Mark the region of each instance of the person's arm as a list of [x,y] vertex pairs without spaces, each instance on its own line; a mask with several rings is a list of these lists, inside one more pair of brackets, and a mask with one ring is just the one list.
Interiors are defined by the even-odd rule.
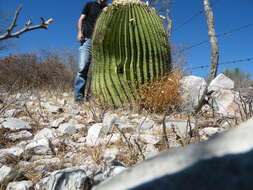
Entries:
[[89,11],[91,3],[87,3],[84,7],[81,13],[81,15],[78,21],[78,34],[77,39],[80,43],[83,39],[84,38],[85,38],[84,34],[83,33],[84,22],[85,22],[87,15],[89,15]]
[[84,38],[82,30],[83,28],[84,22],[86,15],[82,14],[81,15],[78,21],[78,33],[77,40],[80,41]]

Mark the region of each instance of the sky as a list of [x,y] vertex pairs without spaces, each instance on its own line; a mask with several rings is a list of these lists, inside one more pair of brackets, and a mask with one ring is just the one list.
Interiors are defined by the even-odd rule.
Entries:
[[[7,50],[0,51],[0,57],[16,53],[23,53],[32,52],[43,49],[49,50],[70,49],[78,51],[79,44],[76,39],[77,35],[77,22],[83,7],[87,2],[87,0],[76,0],[72,1],[68,0],[0,0],[0,11],[12,18],[17,7],[22,4],[23,7],[17,23],[18,25],[17,29],[21,28],[31,17],[34,24],[40,24],[40,17],[47,19],[52,18],[56,21],[49,25],[49,30],[37,30],[26,33],[15,40],[15,45]],[[172,0],[171,6],[172,32],[171,43],[174,45],[187,47],[198,43],[204,40],[208,40],[208,33],[205,15],[201,14],[195,17],[188,23],[179,28],[184,22],[203,9],[203,0]],[[215,24],[216,34],[224,33],[248,24],[253,24],[253,0],[209,0],[213,5],[213,9]],[[250,27],[230,34],[223,37],[218,38],[218,42],[220,53],[219,63],[249,58],[253,58],[253,26]],[[210,64],[210,44],[206,43],[202,45],[191,49],[184,52],[186,56],[187,63],[186,67],[196,67]],[[243,62],[236,64],[220,65],[218,72],[222,72],[226,67],[231,69],[238,67],[243,71],[251,74],[251,78],[253,78],[253,61],[249,62]],[[203,69],[194,69],[189,72],[197,76],[206,77],[208,74],[209,68]]]

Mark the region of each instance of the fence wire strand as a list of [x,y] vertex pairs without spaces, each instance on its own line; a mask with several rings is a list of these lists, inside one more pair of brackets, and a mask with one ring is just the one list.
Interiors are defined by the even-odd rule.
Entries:
[[[247,24],[239,27],[226,32],[221,33],[217,35],[214,35],[218,38],[229,35],[233,33],[235,33],[248,28],[253,26],[253,24]],[[179,51],[179,53],[181,53],[194,48],[206,43],[210,41],[208,40],[204,40],[200,42],[193,45],[187,47]]]
[[[218,67],[220,65],[224,65],[235,64],[245,62],[249,62],[253,61],[253,57],[249,57],[251,58],[247,58],[235,60],[222,62],[218,63]],[[200,65],[202,66],[191,67],[187,67],[186,70],[191,70],[202,69],[206,69],[210,67],[210,65]]]
[[[189,18],[184,21],[184,22],[174,29],[174,32],[180,29],[184,26],[192,21],[200,15],[204,13],[205,12],[203,8],[202,10],[199,11],[194,14]],[[212,7],[218,3],[220,1],[218,0],[217,0],[211,4]]]

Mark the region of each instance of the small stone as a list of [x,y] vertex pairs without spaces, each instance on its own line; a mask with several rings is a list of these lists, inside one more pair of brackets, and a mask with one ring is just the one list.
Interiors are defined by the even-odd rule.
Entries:
[[44,138],[45,139],[34,140],[28,144],[25,148],[25,151],[37,154],[52,154],[53,151],[49,142],[49,140]]
[[109,148],[111,149],[106,149],[104,152],[103,156],[105,160],[111,160],[116,159],[116,157],[119,153],[119,149],[117,148]]
[[16,101],[15,104],[19,106],[23,106],[27,103],[24,101]]
[[106,172],[105,176],[107,177],[111,177],[115,176],[120,173],[127,169],[126,167],[120,166],[115,166],[111,168],[110,168],[108,172]]
[[5,111],[4,116],[7,117],[15,117],[23,111],[19,109],[12,109],[10,110]]
[[155,136],[146,134],[143,134],[139,136],[139,139],[145,143],[147,144],[151,144],[155,145],[156,144],[161,140],[159,136]]
[[113,129],[115,123],[118,122],[119,122],[120,119],[118,115],[109,113],[106,113],[103,120],[103,124],[104,128],[103,129],[105,134],[106,134],[110,133]]
[[83,116],[79,115],[75,115],[74,118],[79,121],[82,120],[83,120]]
[[139,124],[138,129],[143,130],[147,130],[152,129],[155,124],[155,122],[154,121],[149,119],[145,117],[143,117],[139,120]]
[[11,181],[13,181],[13,180],[18,178],[20,175],[16,170],[0,163],[0,185],[2,184],[6,184]]
[[88,177],[87,176],[85,171],[81,169],[67,169],[63,170],[55,171],[48,177],[44,178],[38,182],[35,186],[35,189],[38,190],[44,189],[51,190],[61,189],[62,190],[83,190],[90,189],[91,185],[91,179]]
[[56,134],[55,129],[43,128],[45,129],[43,129],[37,133],[34,137],[34,140],[45,139],[52,139],[56,137]]
[[35,162],[35,163],[39,163],[47,165],[52,165],[52,164],[56,165],[60,163],[62,161],[58,158],[51,158],[47,159],[40,159]]
[[59,104],[62,106],[66,105],[67,101],[64,99],[60,99],[62,100],[58,100]]
[[219,132],[219,128],[209,127],[207,127],[201,130],[208,136],[211,136]]
[[61,124],[57,130],[63,134],[73,135],[73,134],[77,133],[77,130],[73,124],[69,123],[63,123],[65,124]]
[[12,131],[22,130],[26,130],[31,129],[31,126],[29,124],[22,120],[14,118],[7,118],[3,120],[0,124],[0,128],[4,128],[9,129]]
[[110,142],[111,143],[116,143],[120,141],[121,139],[121,135],[117,133],[113,133],[113,134],[108,135],[104,138],[100,140],[102,141],[99,142],[103,143],[102,142],[106,144]]
[[98,123],[93,125],[89,128],[88,133],[86,138],[86,142],[88,146],[95,146],[99,144],[100,143],[99,139],[101,135],[101,131],[103,126],[102,123]]
[[30,107],[34,105],[34,102],[30,101],[31,102],[27,102],[26,104],[29,108]]
[[77,130],[82,130],[87,131],[88,130],[86,125],[82,124],[76,124],[75,127]]
[[13,141],[24,139],[25,139],[29,138],[33,136],[32,133],[29,132],[29,131],[23,130],[25,131],[21,131],[16,133],[12,133],[7,135],[7,138]]
[[143,149],[145,150],[144,155],[146,159],[147,159],[156,155],[160,152],[159,151],[153,144],[148,144],[146,145],[145,145]]
[[7,190],[34,190],[32,181],[20,181],[18,182],[13,182],[9,183],[6,189]]
[[17,158],[18,157],[22,155],[20,154],[24,153],[24,150],[22,148],[16,147],[11,147],[13,148],[4,149],[0,149],[0,161],[1,163],[5,163],[10,156],[13,157],[13,156]]
[[[182,121],[170,120],[166,122],[166,127],[169,128],[173,128],[177,134],[179,136],[183,138],[187,136],[190,131],[190,127],[188,126],[187,121]],[[195,124],[194,123],[190,123],[191,125],[191,129],[194,129],[195,128]]]
[[51,104],[47,102],[48,103],[41,103],[41,106],[46,109],[47,109],[47,111],[53,114],[63,113],[64,112],[63,108],[57,106],[51,105]]
[[51,122],[50,125],[51,127],[55,128],[59,127],[59,125],[65,122],[65,118],[63,117],[61,118],[59,118]]

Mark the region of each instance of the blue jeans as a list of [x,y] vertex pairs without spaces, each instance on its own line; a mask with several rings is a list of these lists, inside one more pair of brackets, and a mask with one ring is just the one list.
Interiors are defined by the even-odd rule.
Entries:
[[88,73],[91,59],[91,52],[92,40],[88,38],[85,38],[84,42],[82,44],[79,49],[79,60],[77,68],[77,76],[76,74],[74,85],[75,101],[79,101],[83,100],[84,96],[85,86],[86,86],[87,78]]

